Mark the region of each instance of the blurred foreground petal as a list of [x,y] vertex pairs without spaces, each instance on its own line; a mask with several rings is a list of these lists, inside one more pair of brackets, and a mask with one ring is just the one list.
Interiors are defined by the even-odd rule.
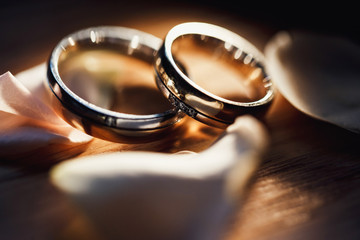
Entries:
[[281,32],[276,35],[266,46],[265,51],[265,55],[268,61],[268,69],[277,88],[288,101],[301,111],[313,117],[339,126],[355,132],[360,132],[360,63],[360,46],[346,39],[334,37],[296,32],[291,33]]
[[261,158],[266,148],[268,139],[267,134],[261,123],[249,116],[244,116],[237,119],[211,147],[200,153],[193,153],[171,154],[148,152],[120,152],[89,156],[62,162],[53,169],[51,175],[54,185],[67,194],[70,198],[96,226],[99,233],[106,239],[166,239],[179,240],[220,239],[236,209],[240,207],[242,197],[255,171],[261,162]]

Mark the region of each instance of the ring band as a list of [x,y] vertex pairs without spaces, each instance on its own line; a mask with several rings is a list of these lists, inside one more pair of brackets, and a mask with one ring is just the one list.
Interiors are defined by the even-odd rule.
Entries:
[[[156,80],[159,88],[172,104],[194,119],[209,125],[221,128],[225,128],[234,121],[237,116],[245,114],[260,115],[264,113],[271,103],[274,96],[274,91],[271,80],[265,71],[264,58],[261,52],[254,46],[246,40],[238,35],[224,28],[211,24],[195,22],[190,22],[177,25],[168,32],[163,43],[156,56],[154,65],[156,74]],[[261,70],[261,85],[264,89],[265,95],[261,98],[257,100],[248,102],[239,102],[226,99],[211,93],[201,87],[191,80],[177,63],[172,53],[172,47],[175,40],[183,36],[188,36],[204,45],[212,41],[218,46],[223,45],[222,51],[232,57],[230,58],[240,64],[246,65],[252,68]]]
[[110,110],[98,106],[83,99],[73,92],[63,81],[59,73],[59,62],[64,58],[63,55],[82,46],[89,48],[107,47],[111,49],[116,49],[117,53],[136,58],[146,62],[152,66],[155,54],[161,45],[162,41],[154,36],[134,29],[119,27],[103,26],[84,29],[69,35],[62,39],[57,45],[52,52],[48,64],[48,85],[52,93],[54,106],[59,115],[66,121],[76,128],[77,128],[92,136],[108,140],[119,142],[146,142],[151,136],[156,135],[166,129],[178,122],[183,116],[175,107],[164,112],[160,113],[145,115],[139,115],[123,113]]

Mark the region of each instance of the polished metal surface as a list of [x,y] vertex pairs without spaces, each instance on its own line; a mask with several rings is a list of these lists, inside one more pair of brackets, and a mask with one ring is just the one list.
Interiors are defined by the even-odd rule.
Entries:
[[[77,94],[67,85],[59,72],[59,65],[65,60],[68,54],[73,53],[81,49],[106,49],[111,51],[115,51],[120,54],[145,61],[149,65],[153,64],[154,57],[161,44],[161,40],[149,34],[136,30],[122,27],[103,26],[85,29],[78,31],[63,38],[54,49],[50,57],[48,64],[48,85],[53,97],[53,105],[60,116],[70,124],[86,133],[96,137],[108,140],[120,142],[142,142],[148,141],[169,129],[176,123],[182,119],[183,115],[177,108],[169,106],[169,109],[163,112],[150,114],[131,114],[114,111],[105,107],[106,103],[110,97],[109,91],[99,92],[102,96],[101,101],[95,102],[90,102]],[[85,83],[82,87],[86,90],[90,84]]]
[[[223,128],[234,122],[235,118],[240,115],[247,114],[251,114],[257,116],[263,115],[268,108],[275,94],[275,90],[272,85],[271,78],[267,74],[265,68],[265,60],[261,52],[254,46],[245,39],[234,33],[221,27],[211,24],[195,22],[190,22],[177,25],[168,32],[163,43],[156,56],[154,64],[156,75],[157,84],[163,93],[173,105],[179,108],[185,113],[195,119],[212,126]],[[244,102],[230,100],[216,95],[204,89],[191,79],[177,62],[176,57],[173,55],[172,48],[175,41],[185,37],[189,37],[198,44],[211,48],[215,46],[222,47],[221,51],[229,56],[233,62],[242,67],[245,67],[260,74],[259,80],[261,82],[259,91],[263,91],[264,95],[260,98],[253,101]]]

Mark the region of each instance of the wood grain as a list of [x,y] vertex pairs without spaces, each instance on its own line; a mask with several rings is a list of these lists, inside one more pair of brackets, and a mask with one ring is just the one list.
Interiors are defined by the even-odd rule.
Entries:
[[[282,96],[278,95],[264,122],[271,135],[271,146],[260,169],[256,175],[248,196],[224,239],[229,240],[242,239],[246,240],[275,239],[360,239],[360,163],[359,136],[350,132],[306,116],[292,107]],[[0,239],[101,239],[92,230],[91,226],[61,193],[54,188],[49,181],[49,167],[58,162],[69,158],[112,151],[146,150],[151,151],[174,152],[183,150],[200,151],[207,148],[222,131],[208,127],[187,117],[181,134],[174,134],[166,138],[146,144],[122,144],[109,142],[97,139],[81,147],[52,146],[26,155],[0,160]],[[9,5],[2,8],[0,26],[1,32],[5,34],[0,41],[0,73],[10,70],[14,74],[45,61],[54,45],[64,35],[84,27],[107,24],[132,27],[147,31],[162,38],[171,26],[184,21],[206,21],[224,26],[246,37],[261,49],[275,30],[266,25],[259,25],[223,10],[216,9],[182,6],[169,6],[161,8],[151,8],[147,5],[141,7],[133,5],[123,6],[110,2],[103,4],[85,4],[81,1],[71,4],[66,1],[62,4],[47,3],[18,6]]]

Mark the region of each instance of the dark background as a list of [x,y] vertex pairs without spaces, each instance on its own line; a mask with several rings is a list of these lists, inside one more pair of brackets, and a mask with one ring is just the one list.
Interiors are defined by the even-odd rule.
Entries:
[[[155,15],[166,13],[168,9],[183,11],[196,11],[200,14],[205,11],[221,12],[224,16],[229,15],[235,16],[240,21],[247,21],[258,26],[271,33],[279,30],[298,29],[339,35],[347,37],[359,43],[360,27],[358,16],[358,9],[355,5],[344,1],[321,2],[311,1],[289,1],[282,3],[271,1],[261,2],[263,1],[194,0],[172,1],[121,1],[77,0],[49,1],[40,0],[36,1],[1,1],[0,12],[0,73],[10,70],[14,73],[32,66],[32,62],[41,62],[45,57],[42,52],[49,52],[59,39],[70,32],[86,26],[109,24],[117,20],[144,13],[155,12]],[[21,66],[16,63],[22,62]]]
[[183,7],[196,8],[200,11],[203,9],[212,9],[227,12],[238,16],[245,19],[275,28],[287,29],[288,28],[299,28],[343,34],[351,36],[355,36],[359,34],[359,11],[355,1],[292,1],[286,1],[282,2],[274,1],[241,1],[237,0],[233,1],[227,0],[192,0],[172,1],[156,0],[149,1],[140,0],[136,1],[132,0],[121,1],[109,0],[99,1],[101,0],[73,0],[51,1],[40,0],[34,1],[26,1],[1,1],[0,14],[1,12],[1,26],[15,24],[18,22],[22,22],[25,29],[29,19],[37,18],[43,14],[49,13],[53,14],[49,21],[55,20],[61,15],[65,15],[71,17],[73,12],[78,12],[80,16],[92,14],[94,10],[98,12],[98,16],[94,15],[94,18],[98,17],[103,18],[105,13],[106,17],[119,15],[134,14],[139,10],[152,11],[162,9]]

